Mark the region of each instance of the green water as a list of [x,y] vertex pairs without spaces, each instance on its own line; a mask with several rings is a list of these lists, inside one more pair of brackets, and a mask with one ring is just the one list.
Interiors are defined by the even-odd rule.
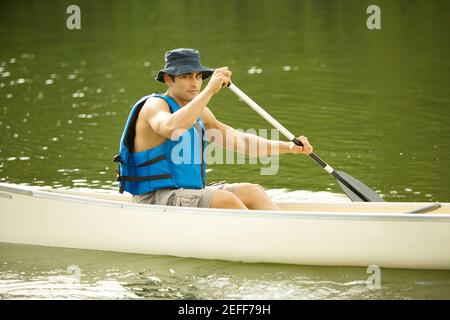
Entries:
[[450,299],[450,271],[441,271],[386,269],[380,268],[380,289],[373,289],[366,284],[371,274],[363,267],[330,267],[283,265],[279,264],[248,264],[220,261],[115,253],[96,251],[52,248],[18,245],[0,244],[0,299],[206,299],[293,299],[297,300],[312,299]]
[[[59,187],[81,187],[114,189],[115,167],[110,159],[117,153],[120,134],[131,107],[142,95],[166,89],[153,78],[162,65],[165,51],[177,47],[193,47],[200,50],[204,64],[213,67],[228,66],[233,72],[233,81],[292,132],[308,136],[317,154],[334,167],[352,175],[383,195],[387,201],[449,201],[450,129],[450,44],[448,40],[450,3],[446,1],[376,1],[381,9],[382,30],[367,30],[367,1],[76,1],[81,9],[81,30],[68,30],[66,8],[72,1],[8,1],[0,2],[0,181]],[[208,180],[246,181],[259,183],[269,189],[279,189],[341,192],[333,178],[306,156],[282,155],[277,175],[260,175],[261,164],[211,165]],[[264,120],[227,90],[222,90],[208,105],[219,120],[236,128],[257,129],[271,128]],[[411,296],[416,298],[443,297],[438,289],[436,294]],[[328,280],[328,272],[318,272],[322,281]],[[386,297],[402,297],[400,292]],[[449,289],[448,282],[438,288]]]

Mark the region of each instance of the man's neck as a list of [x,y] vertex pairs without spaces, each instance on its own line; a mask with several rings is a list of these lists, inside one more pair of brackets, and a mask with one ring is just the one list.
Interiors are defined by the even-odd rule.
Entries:
[[181,100],[176,97],[176,96],[172,94],[168,91],[167,91],[163,94],[168,96],[175,100],[175,102],[180,106],[178,107],[182,107],[188,104],[190,101],[185,100]]

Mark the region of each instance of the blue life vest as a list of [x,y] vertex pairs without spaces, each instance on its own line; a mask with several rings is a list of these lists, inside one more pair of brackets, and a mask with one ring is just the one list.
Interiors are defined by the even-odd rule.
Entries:
[[126,191],[134,195],[140,195],[164,188],[175,188],[200,189],[205,187],[206,175],[206,165],[204,160],[205,140],[205,128],[200,116],[194,125],[176,140],[167,139],[161,144],[153,148],[144,151],[134,152],[135,126],[140,111],[148,98],[157,97],[166,101],[172,114],[180,108],[173,98],[165,95],[153,94],[142,97],[133,107],[127,121],[121,138],[119,155],[114,158],[114,162],[117,162],[119,167],[117,179],[119,182],[120,192]]

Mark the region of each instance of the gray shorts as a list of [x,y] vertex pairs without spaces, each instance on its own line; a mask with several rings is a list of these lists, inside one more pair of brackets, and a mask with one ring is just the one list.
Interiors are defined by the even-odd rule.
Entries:
[[213,183],[207,186],[203,189],[161,189],[142,195],[133,196],[133,202],[138,203],[161,205],[188,207],[210,208],[213,194],[216,190],[223,190],[235,193],[236,191],[236,183],[229,184],[227,183],[220,182],[216,183]]

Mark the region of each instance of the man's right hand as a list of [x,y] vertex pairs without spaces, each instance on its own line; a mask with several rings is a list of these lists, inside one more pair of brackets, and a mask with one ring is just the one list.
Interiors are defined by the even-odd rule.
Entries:
[[215,70],[211,77],[208,84],[205,89],[209,91],[213,94],[215,94],[220,91],[222,87],[227,86],[230,81],[232,72],[226,67],[216,68]]

